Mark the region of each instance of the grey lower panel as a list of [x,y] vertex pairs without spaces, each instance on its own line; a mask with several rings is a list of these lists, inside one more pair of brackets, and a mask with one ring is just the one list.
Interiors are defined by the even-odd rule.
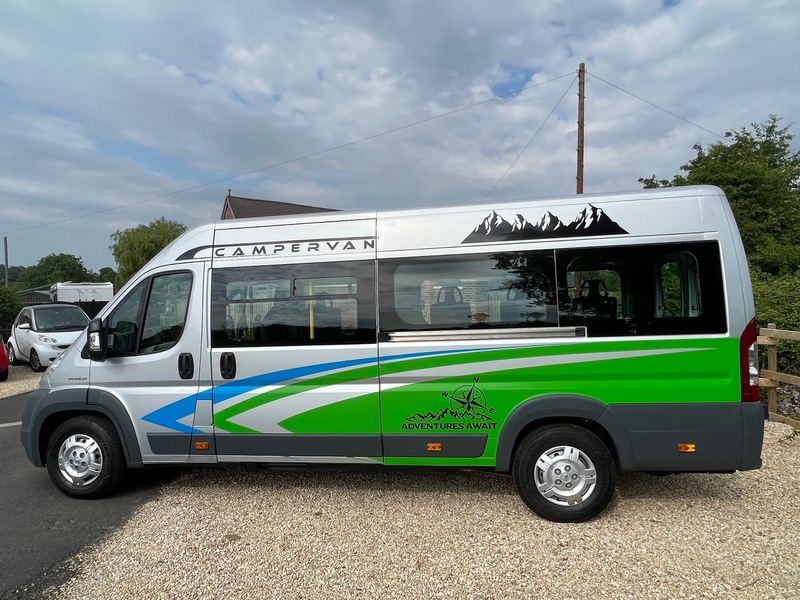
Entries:
[[[392,457],[418,457],[471,458],[483,456],[488,438],[485,434],[414,435],[402,434],[381,437],[376,435],[319,435],[297,434],[221,434],[214,437],[187,434],[149,433],[148,438],[152,453],[164,455],[189,454],[193,443],[199,441],[209,442],[209,452],[194,451],[193,454],[207,454],[215,449],[219,456],[260,457],[266,456],[341,457],[378,457],[383,456]],[[428,444],[439,444],[440,450],[430,450]]]
[[215,436],[217,455],[269,456],[332,456],[355,457],[359,456],[378,457],[382,455],[381,435],[320,435],[298,434],[220,434]]
[[147,436],[150,447],[153,454],[174,455],[188,455],[190,451],[192,436],[191,434],[169,433],[148,433]]
[[[488,436],[484,434],[451,434],[439,435],[433,433],[425,435],[391,434],[384,436],[384,447],[385,457],[422,457],[461,458],[474,458],[482,456],[484,453]],[[428,448],[429,444],[438,444],[440,449],[432,450]]]
[[[621,468],[626,471],[665,471],[678,472],[725,471],[755,469],[761,467],[761,452],[763,440],[763,411],[758,403],[730,403],[680,404],[609,405],[597,421],[609,432],[617,447]],[[696,452],[684,453],[678,451],[678,444],[693,444]]]

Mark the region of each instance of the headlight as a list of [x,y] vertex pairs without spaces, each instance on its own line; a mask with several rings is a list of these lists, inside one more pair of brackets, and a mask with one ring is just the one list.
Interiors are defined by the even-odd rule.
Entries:
[[48,344],[57,344],[57,340],[48,336],[41,334],[37,334],[37,339],[41,342]]

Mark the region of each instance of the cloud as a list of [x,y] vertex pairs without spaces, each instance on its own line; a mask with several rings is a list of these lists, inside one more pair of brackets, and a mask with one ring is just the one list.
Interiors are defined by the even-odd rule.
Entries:
[[[556,1],[492,3],[477,1],[336,2],[282,1],[221,4],[209,1],[166,3],[149,0],[122,5],[94,0],[75,4],[59,0],[46,5],[9,0],[0,27],[0,192],[3,196],[0,233],[10,237],[13,264],[32,264],[51,251],[81,255],[90,269],[113,264],[107,248],[112,232],[164,216],[192,226],[218,218],[228,187],[238,195],[362,210],[480,202],[497,183],[488,200],[572,194],[575,186],[576,89],[573,76],[580,62],[587,64],[585,191],[637,188],[639,176],[671,177],[692,155],[692,143],[715,143],[726,130],[764,121],[771,112],[796,121],[798,67],[786,57],[786,44],[797,36],[800,12],[790,0],[680,2],[603,0],[583,5]],[[531,89],[432,120],[428,119],[531,85]],[[654,104],[703,127],[697,127],[663,111]]]

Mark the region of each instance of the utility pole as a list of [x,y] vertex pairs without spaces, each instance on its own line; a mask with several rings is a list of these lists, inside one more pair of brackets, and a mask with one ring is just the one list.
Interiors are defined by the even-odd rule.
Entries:
[[8,241],[7,236],[4,236],[4,260],[5,286],[8,287],[9,283],[9,268],[8,245]]
[[577,154],[576,194],[583,194],[584,151],[584,103],[585,81],[585,63],[580,63],[578,75],[578,131]]

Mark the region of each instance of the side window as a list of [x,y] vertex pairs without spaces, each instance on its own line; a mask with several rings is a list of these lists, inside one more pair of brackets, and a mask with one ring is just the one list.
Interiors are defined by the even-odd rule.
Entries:
[[387,260],[380,265],[381,330],[385,332],[423,330],[522,327],[553,327],[558,325],[553,252],[529,251],[447,257],[433,257]]
[[141,283],[133,289],[108,318],[107,325],[109,335],[108,356],[126,356],[164,351],[174,346],[180,338],[185,325],[192,284],[192,274],[184,272],[156,276]]
[[367,343],[376,343],[374,265],[372,261],[357,261],[349,263],[333,263],[286,265],[270,265],[216,269],[212,272],[212,347],[313,345]]
[[699,271],[696,256],[686,251],[661,257],[658,273],[656,295],[657,299],[656,316],[660,318],[689,317],[699,317],[702,313],[699,279]]
[[713,242],[562,250],[556,252],[560,324],[564,326],[586,326],[588,336],[671,335],[709,333],[724,333],[727,329],[724,294],[718,243]]
[[144,325],[138,353],[150,353],[164,351],[174,346],[181,337],[186,321],[192,282],[192,274],[184,272],[154,277],[152,283],[144,318]]

